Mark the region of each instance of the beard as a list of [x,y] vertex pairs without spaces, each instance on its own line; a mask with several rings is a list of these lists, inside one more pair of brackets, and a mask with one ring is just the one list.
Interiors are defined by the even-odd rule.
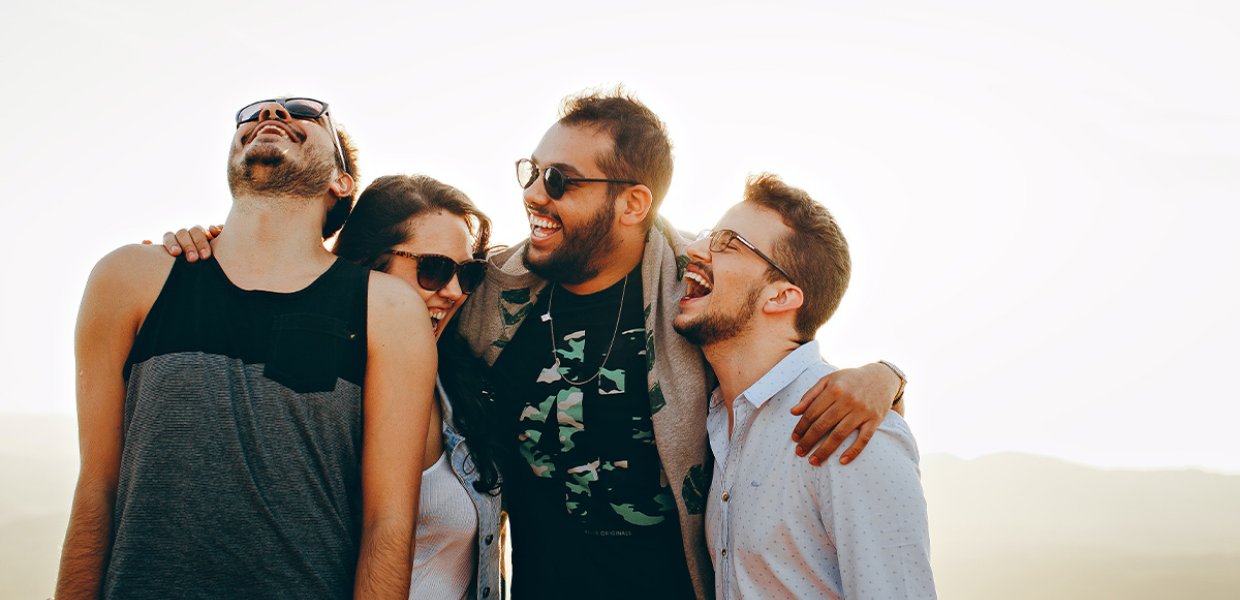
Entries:
[[563,284],[580,284],[598,275],[601,269],[599,265],[619,244],[613,222],[613,202],[607,201],[582,226],[571,229],[565,227],[561,229],[562,243],[547,256],[536,261],[531,258],[528,243],[522,254],[523,263],[527,269],[546,280]]
[[691,343],[702,346],[718,343],[734,338],[746,330],[753,316],[753,311],[761,295],[762,285],[755,285],[749,289],[743,302],[732,311],[707,312],[691,322],[684,324],[674,322],[674,329]]
[[242,155],[240,160],[230,160],[228,168],[228,181],[231,192],[235,196],[247,193],[265,196],[317,197],[327,190],[335,171],[335,163],[311,152],[305,152],[306,162],[296,163],[289,160],[283,151],[267,145],[259,145],[241,149]]

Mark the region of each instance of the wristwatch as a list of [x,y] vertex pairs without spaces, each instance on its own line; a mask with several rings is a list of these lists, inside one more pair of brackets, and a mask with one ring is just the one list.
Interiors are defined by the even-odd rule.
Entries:
[[903,371],[894,364],[886,360],[879,360],[878,363],[882,364],[892,370],[899,380],[899,387],[892,402],[892,406],[893,408],[900,403],[904,395],[905,387],[907,383],[907,379]]

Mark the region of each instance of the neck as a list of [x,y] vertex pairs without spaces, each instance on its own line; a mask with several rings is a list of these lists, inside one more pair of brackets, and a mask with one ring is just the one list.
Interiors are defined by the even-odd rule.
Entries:
[[224,231],[212,244],[213,253],[238,286],[273,289],[291,286],[298,289],[320,274],[334,260],[324,247],[322,238],[323,216],[323,200],[316,198],[251,197],[236,196],[226,221]]
[[743,333],[731,339],[703,346],[702,350],[718,379],[722,397],[729,409],[736,398],[760,379],[800,345],[790,331],[787,335],[771,335],[771,328],[756,324]]
[[623,240],[615,250],[609,254],[607,262],[597,275],[584,282],[573,284],[561,284],[563,288],[577,295],[585,295],[594,293],[607,289],[624,278],[641,262],[645,247],[645,235],[639,238]]

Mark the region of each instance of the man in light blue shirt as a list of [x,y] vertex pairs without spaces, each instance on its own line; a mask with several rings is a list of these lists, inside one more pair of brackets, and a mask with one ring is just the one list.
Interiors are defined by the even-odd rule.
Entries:
[[847,244],[835,220],[821,204],[770,174],[749,179],[744,200],[728,211],[717,228],[690,246],[685,291],[674,326],[683,336],[700,345],[720,381],[711,398],[707,426],[715,463],[706,514],[706,531],[718,598],[936,598],[930,566],[926,505],[920,483],[917,446],[904,419],[893,411],[885,418],[864,453],[846,467],[831,459],[818,468],[796,458],[785,432],[798,419],[789,412],[805,392],[834,368],[822,361],[814,335],[836,309],[848,284],[850,265]]

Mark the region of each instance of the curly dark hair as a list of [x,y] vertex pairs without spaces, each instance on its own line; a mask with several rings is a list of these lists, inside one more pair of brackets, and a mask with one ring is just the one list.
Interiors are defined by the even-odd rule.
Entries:
[[[647,231],[653,226],[659,208],[670,186],[673,172],[672,145],[664,124],[655,113],[621,86],[607,91],[590,91],[566,98],[561,105],[559,124],[567,126],[594,128],[609,135],[613,141],[612,152],[598,157],[600,168],[608,178],[636,179],[648,187],[653,195],[651,209],[643,225]],[[623,189],[626,184],[609,183],[609,194],[612,198]]]
[[[341,228],[347,219],[356,197],[356,186],[354,192],[347,196],[339,198],[327,213],[322,234],[325,240],[336,234]],[[357,182],[359,177],[356,164],[357,158],[357,151],[349,135],[336,123],[337,136],[345,161],[344,170]]]

